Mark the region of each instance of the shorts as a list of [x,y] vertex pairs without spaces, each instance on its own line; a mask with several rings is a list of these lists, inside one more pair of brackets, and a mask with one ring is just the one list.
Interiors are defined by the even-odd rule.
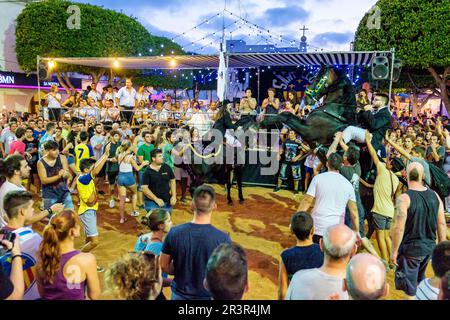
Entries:
[[431,256],[429,255],[422,257],[408,257],[404,255],[399,255],[397,258],[397,262],[398,266],[396,267],[395,276],[395,286],[397,290],[404,291],[407,295],[411,296],[415,296],[418,284],[425,279],[425,272]]
[[69,156],[66,157],[68,162],[68,164],[69,166],[73,164],[75,164],[75,159],[74,157],[69,155]]
[[129,187],[136,184],[135,178],[133,172],[119,172],[117,180],[117,184],[120,186],[125,187]]
[[82,223],[84,230],[85,236],[88,237],[95,237],[99,235],[97,227],[97,215],[95,210],[88,210],[83,213],[83,214],[79,215],[81,223]]
[[116,184],[116,181],[119,173],[118,171],[112,172],[108,172],[107,170],[107,176],[109,184],[112,185]]
[[54,205],[54,204],[61,203],[64,205],[64,209],[73,210],[74,210],[74,207],[73,202],[71,196],[69,192],[68,192],[64,195],[63,199],[51,198],[43,198],[44,208],[45,209],[47,209]]
[[372,225],[375,231],[376,230],[390,230],[392,222],[392,218],[388,217],[372,212]]
[[181,168],[177,167],[174,168],[174,173],[176,181],[179,181],[183,178],[187,178],[189,179],[190,177],[187,171]]
[[287,180],[288,180],[287,169],[289,167],[291,168],[292,172],[293,180],[296,181],[300,180],[301,178],[301,168],[299,164],[296,164],[282,163],[280,173],[280,179],[284,181]]
[[312,176],[314,173],[314,169],[310,167],[306,166],[305,167],[305,173],[310,173]]
[[144,199],[145,209],[148,212],[154,209],[162,209],[167,210],[171,215],[173,209],[171,205],[166,203],[165,203],[163,207],[161,207],[158,205],[153,201],[146,198]]

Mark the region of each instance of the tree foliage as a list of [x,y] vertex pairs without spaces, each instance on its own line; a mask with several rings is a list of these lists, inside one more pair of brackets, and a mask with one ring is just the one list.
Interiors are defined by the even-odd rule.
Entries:
[[[185,54],[180,46],[166,38],[151,35],[146,28],[135,19],[118,12],[97,6],[58,0],[47,0],[38,2],[29,3],[17,18],[16,39],[16,52],[18,61],[21,68],[28,72],[36,70],[36,59],[38,55],[43,57],[122,57],[158,55]],[[111,71],[79,66],[58,65],[58,71],[73,71],[88,74],[109,75]],[[77,5],[80,9],[80,28],[69,28],[67,23],[73,13],[66,11],[70,5]],[[137,71],[129,71],[129,75],[137,75]],[[121,71],[120,76],[127,72]],[[161,84],[165,81],[160,79]],[[172,78],[169,83],[173,82]]]
[[356,50],[390,50],[393,46],[396,50],[396,56],[400,57],[406,66],[415,68],[440,67],[446,67],[450,65],[450,39],[449,35],[450,7],[450,0],[431,0],[427,1],[407,0],[379,0],[376,5],[380,8],[381,29],[367,27],[368,19],[374,14],[369,12],[361,20],[356,33],[354,46]]
[[[376,14],[376,10],[371,10],[362,18],[356,32],[354,46],[355,50],[368,51],[382,51],[396,48],[395,56],[400,58],[404,67],[403,73],[408,70],[414,70],[412,78],[421,79],[416,83],[423,83],[425,89],[430,89],[430,79],[434,80],[434,87],[438,89],[448,110],[450,110],[450,99],[446,81],[450,76],[450,39],[448,35],[450,31],[450,0],[431,0],[427,1],[409,0],[380,0],[375,4],[379,9],[381,22],[379,28],[372,28],[367,26]],[[402,76],[401,82],[395,86],[403,86],[404,88],[417,87],[411,83],[408,87],[407,81],[411,79]],[[428,77],[423,72],[424,70],[428,72]]]

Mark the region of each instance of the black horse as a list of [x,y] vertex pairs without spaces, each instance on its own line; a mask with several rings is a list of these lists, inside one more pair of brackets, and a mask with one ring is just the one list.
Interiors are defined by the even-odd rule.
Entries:
[[[263,127],[274,126],[281,127],[283,124],[288,126],[295,131],[313,148],[321,147],[330,145],[336,132],[341,131],[350,125],[356,125],[357,120],[355,90],[351,82],[347,77],[345,71],[336,68],[324,67],[318,74],[305,92],[305,104],[311,106],[324,97],[322,105],[311,112],[306,119],[301,119],[291,113],[285,112],[272,116],[266,116],[264,120],[260,123]],[[319,156],[323,162],[326,151],[325,148],[321,148]]]
[[[242,190],[242,167],[236,157],[242,156],[240,148],[231,148],[226,142],[224,138],[227,130],[232,130],[235,139],[239,140],[240,136],[253,126],[257,127],[255,122],[247,119],[233,123],[227,104],[226,100],[219,109],[216,120],[212,129],[205,134],[203,138],[203,143],[191,146],[188,150],[190,162],[185,164],[185,168],[189,174],[191,179],[190,191],[192,195],[196,187],[207,181],[213,179],[219,183],[227,185],[227,198],[230,205],[232,204],[231,195],[231,171],[236,174],[240,203],[244,201]],[[234,159],[233,163],[229,163],[230,159],[230,154]]]

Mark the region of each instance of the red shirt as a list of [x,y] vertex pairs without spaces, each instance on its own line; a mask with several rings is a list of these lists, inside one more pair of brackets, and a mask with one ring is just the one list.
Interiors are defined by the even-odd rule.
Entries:
[[9,155],[12,155],[17,152],[23,156],[25,156],[25,150],[26,146],[24,142],[19,140],[17,141],[13,141],[10,146],[9,153]]

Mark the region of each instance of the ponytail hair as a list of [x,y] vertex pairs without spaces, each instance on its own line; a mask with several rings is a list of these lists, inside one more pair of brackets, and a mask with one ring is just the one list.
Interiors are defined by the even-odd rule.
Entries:
[[159,225],[164,224],[168,217],[170,215],[168,211],[163,209],[154,209],[150,211],[147,214],[141,218],[140,223],[144,226],[148,228],[152,231],[158,231],[159,229]]
[[117,149],[116,154],[116,156],[120,156],[118,155],[122,154],[130,149],[132,145],[130,141],[128,140],[124,140],[121,144]]
[[49,223],[44,230],[43,237],[39,250],[40,266],[38,272],[41,277],[44,281],[44,283],[48,283],[53,284],[54,279],[59,270],[60,266],[61,252],[60,243],[66,239],[69,235],[70,230],[74,228],[78,225],[80,225],[79,216],[72,211],[66,210],[52,217]]

